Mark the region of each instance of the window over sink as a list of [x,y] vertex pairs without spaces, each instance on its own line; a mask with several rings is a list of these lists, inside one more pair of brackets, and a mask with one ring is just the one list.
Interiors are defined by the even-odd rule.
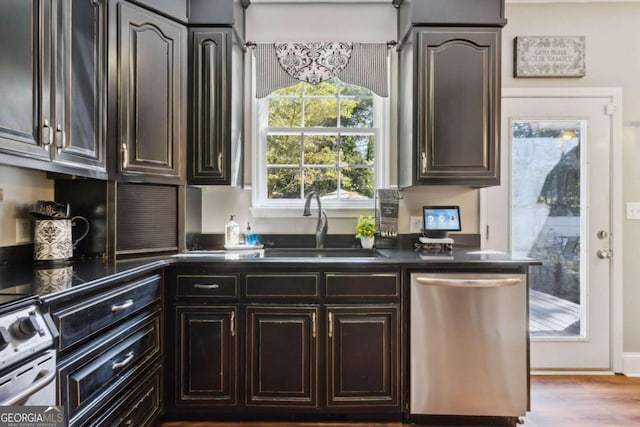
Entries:
[[316,84],[311,84],[303,82],[271,92],[267,97],[256,99],[254,111],[253,210],[254,216],[269,215],[266,211],[285,211],[291,208],[297,217],[306,196],[314,190],[320,194],[323,206],[341,216],[357,215],[360,209],[373,207],[375,190],[388,184],[388,98],[380,97],[370,90],[359,86],[344,83],[335,78]]

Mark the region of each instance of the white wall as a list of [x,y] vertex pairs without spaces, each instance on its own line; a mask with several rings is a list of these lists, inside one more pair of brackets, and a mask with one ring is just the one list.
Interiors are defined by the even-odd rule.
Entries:
[[0,187],[3,191],[3,198],[0,202],[0,247],[13,246],[17,244],[16,239],[16,218],[23,218],[28,220],[32,224],[31,218],[29,217],[28,212],[33,203],[38,200],[53,200],[54,195],[53,186],[53,181],[47,179],[45,172],[0,165]]
[[[295,41],[338,41],[381,42],[397,39],[396,22],[396,9],[389,3],[365,4],[342,4],[338,3],[324,4],[252,4],[246,11],[246,39],[256,42]],[[251,198],[250,190],[210,187],[203,191],[202,201],[203,217],[202,232],[207,233],[221,233],[230,214],[235,214],[243,228],[249,220],[255,233],[313,233],[316,222],[308,218],[299,217],[282,219],[264,218],[254,218],[250,216]],[[409,233],[409,215],[421,215],[421,206],[428,204],[456,204],[461,206],[463,233],[478,233],[478,200],[477,191],[466,187],[432,186],[406,189],[399,211],[399,228],[401,233]],[[395,51],[391,51],[391,60],[391,154],[388,160],[392,168],[392,184],[395,184],[396,154],[395,144],[396,136],[395,96],[396,92]],[[355,218],[332,218],[329,212],[329,234],[348,234],[354,232]],[[247,125],[245,129],[245,183],[251,183],[250,121],[251,113],[249,105],[245,111]]]
[[[506,13],[508,23],[503,32],[503,87],[621,87],[623,91],[623,202],[640,200],[640,81],[640,3],[636,2],[573,4],[559,3],[507,4]],[[557,79],[543,78],[526,79],[513,77],[513,42],[514,36],[531,36],[550,35],[586,35],[586,76],[582,78]],[[613,256],[623,256],[624,334],[624,352],[640,352],[640,264],[637,260],[640,238],[640,222],[616,218],[623,223],[623,237],[624,253]]]

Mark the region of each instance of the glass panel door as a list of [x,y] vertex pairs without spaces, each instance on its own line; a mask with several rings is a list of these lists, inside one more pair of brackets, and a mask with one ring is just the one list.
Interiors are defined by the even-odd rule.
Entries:
[[582,267],[581,232],[584,228],[582,188],[584,188],[581,155],[582,139],[585,134],[586,121],[564,120],[513,120],[511,124],[512,136],[512,218],[511,229],[512,251],[516,256],[536,258],[542,262],[541,266],[530,268],[529,291],[531,337],[585,337],[585,329],[581,319],[583,312],[584,283],[581,279]]
[[513,252],[517,256],[531,257],[540,260],[541,265],[529,268],[530,305],[531,367],[535,369],[610,369],[610,363],[610,227],[610,158],[612,123],[606,107],[610,102],[608,97],[566,96],[537,96],[534,91],[525,92],[520,96],[503,96],[501,126],[501,185],[481,190],[481,228],[483,249]]

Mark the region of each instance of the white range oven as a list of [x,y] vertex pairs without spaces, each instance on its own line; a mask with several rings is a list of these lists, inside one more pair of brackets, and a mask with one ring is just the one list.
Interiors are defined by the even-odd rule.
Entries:
[[3,305],[0,309],[0,406],[27,405],[45,405],[52,406],[56,404],[56,353],[53,348],[54,338],[57,333],[51,322],[46,322],[35,301],[31,300],[8,305]]

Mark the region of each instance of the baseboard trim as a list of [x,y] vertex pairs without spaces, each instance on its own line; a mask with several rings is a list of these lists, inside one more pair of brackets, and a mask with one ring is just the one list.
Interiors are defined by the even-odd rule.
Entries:
[[640,353],[637,352],[633,353],[629,352],[625,352],[623,355],[623,372],[626,376],[631,377],[640,377]]
[[598,376],[602,376],[615,375],[614,371],[606,370],[577,370],[563,369],[545,370],[541,369],[539,370],[531,370],[530,373],[533,376],[539,375],[542,376],[549,376],[558,375],[556,376],[565,375],[581,375]]

